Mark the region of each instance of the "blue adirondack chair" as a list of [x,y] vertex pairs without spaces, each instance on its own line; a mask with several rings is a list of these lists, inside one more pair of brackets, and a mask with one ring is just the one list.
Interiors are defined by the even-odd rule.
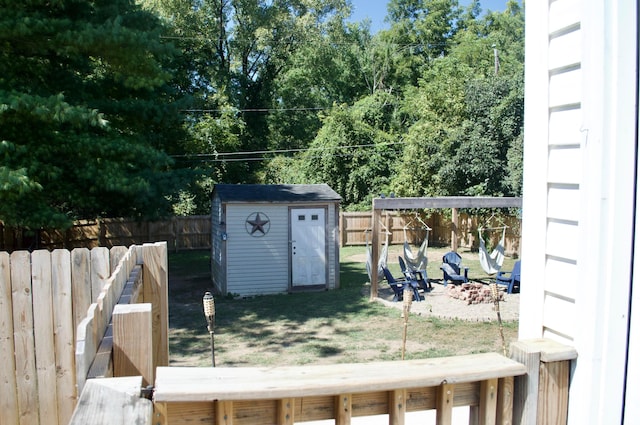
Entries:
[[520,281],[521,260],[519,260],[514,263],[514,266],[511,272],[499,271],[496,277],[496,284],[503,285],[507,286],[507,293],[511,294],[516,286],[520,291]]
[[383,267],[382,269],[384,277],[387,281],[389,285],[394,291],[394,296],[393,301],[398,301],[403,299],[403,293],[405,288],[408,287],[413,291],[414,297],[414,301],[422,301],[418,289],[418,285],[417,281],[413,280],[414,281],[403,279],[399,280],[393,277],[393,276],[387,267]]
[[[459,283],[464,283],[468,282],[468,267],[461,267],[462,258],[456,251],[450,251],[443,256],[443,262],[440,268],[443,272],[443,285],[446,286],[448,282]],[[465,273],[461,274],[461,269]]]
[[399,265],[402,272],[407,280],[413,280],[417,281],[420,287],[426,292],[431,291],[432,287],[431,283],[429,282],[426,270],[422,269],[415,270],[407,266],[402,256],[398,256]]

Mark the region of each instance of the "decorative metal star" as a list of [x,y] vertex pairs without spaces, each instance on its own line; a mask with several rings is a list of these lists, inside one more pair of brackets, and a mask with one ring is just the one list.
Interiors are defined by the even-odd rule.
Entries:
[[247,222],[248,223],[252,226],[250,233],[252,235],[257,231],[261,232],[263,235],[266,234],[264,227],[265,225],[269,223],[269,220],[264,220],[260,217],[260,213],[258,212],[257,211],[253,220],[248,219]]

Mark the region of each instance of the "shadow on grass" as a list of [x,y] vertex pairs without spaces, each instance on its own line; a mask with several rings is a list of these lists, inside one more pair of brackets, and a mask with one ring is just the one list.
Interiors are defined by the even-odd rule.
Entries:
[[[403,323],[398,309],[386,307],[376,302],[370,302],[368,280],[362,256],[362,247],[341,248],[340,288],[328,291],[258,296],[244,299],[231,299],[216,296],[215,350],[217,366],[246,366],[297,365],[326,362],[337,363],[400,359]],[[209,366],[211,362],[210,340],[202,304],[203,293],[211,290],[208,252],[188,252],[169,255],[169,300],[170,352],[172,363],[194,366]],[[408,335],[407,358],[420,358],[466,354],[473,352],[501,351],[497,325],[435,318],[412,315]],[[504,326],[508,341],[517,338],[518,322]]]
[[[363,263],[342,263],[340,271],[341,288],[335,290],[259,296],[241,299],[216,298],[215,335],[221,344],[216,348],[221,355],[231,355],[236,346],[238,351],[249,349],[260,349],[273,355],[286,349],[296,348],[304,352],[299,362],[305,363],[304,357],[328,357],[341,354],[344,350],[340,342],[334,343],[334,337],[347,339],[364,330],[361,324],[380,317],[382,309],[376,304],[369,302],[368,295],[362,291],[368,278]],[[202,253],[179,253],[170,255],[169,290],[170,327],[176,337],[171,346],[171,356],[192,356],[196,347],[204,347],[202,354],[206,354],[206,345],[193,340],[209,338],[202,306],[202,296],[207,291],[212,291],[208,269],[209,255]],[[237,358],[226,364],[243,365],[242,356],[239,351]]]

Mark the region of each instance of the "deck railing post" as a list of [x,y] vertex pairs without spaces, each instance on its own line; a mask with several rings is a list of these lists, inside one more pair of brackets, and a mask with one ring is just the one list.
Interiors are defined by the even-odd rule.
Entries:
[[406,402],[407,394],[407,389],[398,389],[389,392],[389,423],[393,425],[404,425],[405,423]]
[[454,396],[454,385],[445,382],[439,386],[436,395],[436,424],[441,425],[447,425],[452,423],[452,415]]
[[527,369],[527,374],[515,378],[514,389],[514,414],[513,421],[514,425],[532,425],[536,424],[553,425],[565,425],[567,421],[569,382],[569,374],[572,360],[578,358],[575,349],[548,339],[533,339],[514,342],[511,347],[512,359],[524,364]]
[[143,385],[154,384],[154,372],[152,358],[153,349],[152,344],[152,305],[148,303],[141,304],[115,305],[113,312],[113,349],[114,377],[135,376],[143,376]]

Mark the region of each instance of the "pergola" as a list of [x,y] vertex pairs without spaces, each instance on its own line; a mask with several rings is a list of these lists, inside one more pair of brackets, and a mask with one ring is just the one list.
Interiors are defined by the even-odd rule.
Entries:
[[[379,237],[381,214],[385,210],[441,209],[448,208],[452,208],[452,249],[457,250],[457,237],[456,233],[458,221],[458,209],[463,208],[522,208],[522,198],[518,197],[475,197],[455,196],[453,197],[431,197],[409,198],[374,198],[372,202],[372,264],[377,265],[379,256]],[[373,300],[377,297],[378,287],[378,271],[375,265],[372,269],[370,298]]]

